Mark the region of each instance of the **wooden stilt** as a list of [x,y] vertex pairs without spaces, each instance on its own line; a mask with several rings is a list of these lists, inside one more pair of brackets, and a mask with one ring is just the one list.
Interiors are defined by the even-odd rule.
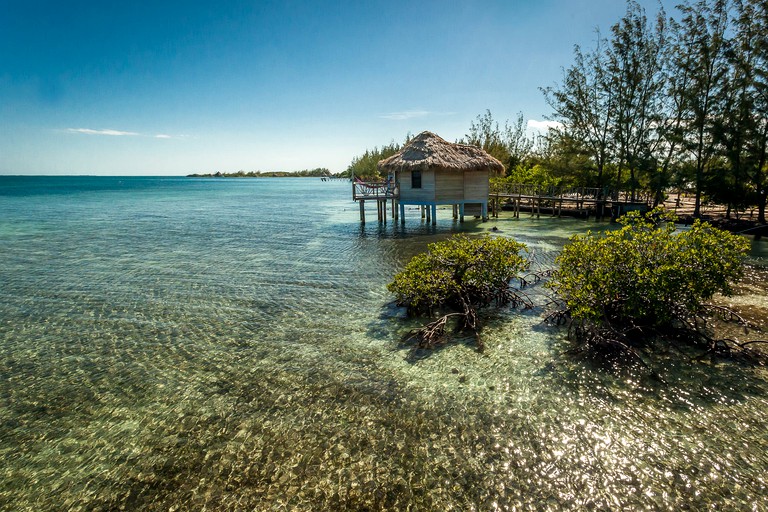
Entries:
[[364,205],[365,201],[363,200],[359,200],[360,218],[361,223],[365,225],[365,210]]
[[431,207],[431,222],[433,225],[436,224],[437,205],[435,204],[434,203]]

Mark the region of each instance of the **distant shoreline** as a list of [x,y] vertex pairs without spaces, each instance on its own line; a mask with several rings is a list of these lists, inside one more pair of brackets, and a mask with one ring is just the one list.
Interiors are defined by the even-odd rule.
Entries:
[[322,168],[299,171],[298,172],[280,171],[269,171],[265,172],[259,171],[253,171],[247,172],[241,171],[233,173],[225,173],[221,172],[202,174],[197,173],[188,175],[185,177],[200,178],[238,178],[291,177],[300,177],[331,178],[343,178],[342,176],[331,173],[328,169]]

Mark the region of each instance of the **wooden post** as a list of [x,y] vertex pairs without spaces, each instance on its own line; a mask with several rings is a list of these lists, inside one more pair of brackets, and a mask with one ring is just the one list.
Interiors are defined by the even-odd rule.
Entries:
[[458,205],[454,204],[452,207],[452,218],[455,220],[459,219],[458,218]]
[[436,223],[437,206],[438,205],[434,204],[431,207],[431,221],[434,226]]
[[399,205],[401,224],[404,225],[405,223],[405,206],[403,203],[399,203]]
[[464,223],[464,205],[465,204],[461,203],[459,205],[459,214],[460,222]]
[[360,216],[360,220],[362,224],[365,224],[365,212],[364,203],[365,201],[361,199],[360,201],[359,199]]

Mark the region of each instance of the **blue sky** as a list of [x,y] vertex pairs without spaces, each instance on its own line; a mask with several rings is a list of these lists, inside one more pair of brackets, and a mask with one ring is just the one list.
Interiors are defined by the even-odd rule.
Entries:
[[[432,130],[451,142],[465,135],[473,119],[487,109],[501,122],[521,112],[534,123],[551,112],[538,88],[560,81],[563,68],[571,64],[574,43],[591,49],[597,27],[605,34],[626,10],[623,0],[367,1],[86,1],[0,0],[0,174],[56,174],[179,175],[197,172],[252,170],[297,170],[322,167],[341,172],[364,149],[404,139],[406,134]],[[642,0],[651,15],[656,9],[656,0]]]

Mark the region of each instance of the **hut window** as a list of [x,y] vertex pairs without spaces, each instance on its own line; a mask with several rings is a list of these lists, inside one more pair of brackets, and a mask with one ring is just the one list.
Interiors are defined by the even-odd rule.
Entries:
[[411,172],[411,188],[416,189],[418,189],[422,188],[422,175],[420,170],[415,170]]

